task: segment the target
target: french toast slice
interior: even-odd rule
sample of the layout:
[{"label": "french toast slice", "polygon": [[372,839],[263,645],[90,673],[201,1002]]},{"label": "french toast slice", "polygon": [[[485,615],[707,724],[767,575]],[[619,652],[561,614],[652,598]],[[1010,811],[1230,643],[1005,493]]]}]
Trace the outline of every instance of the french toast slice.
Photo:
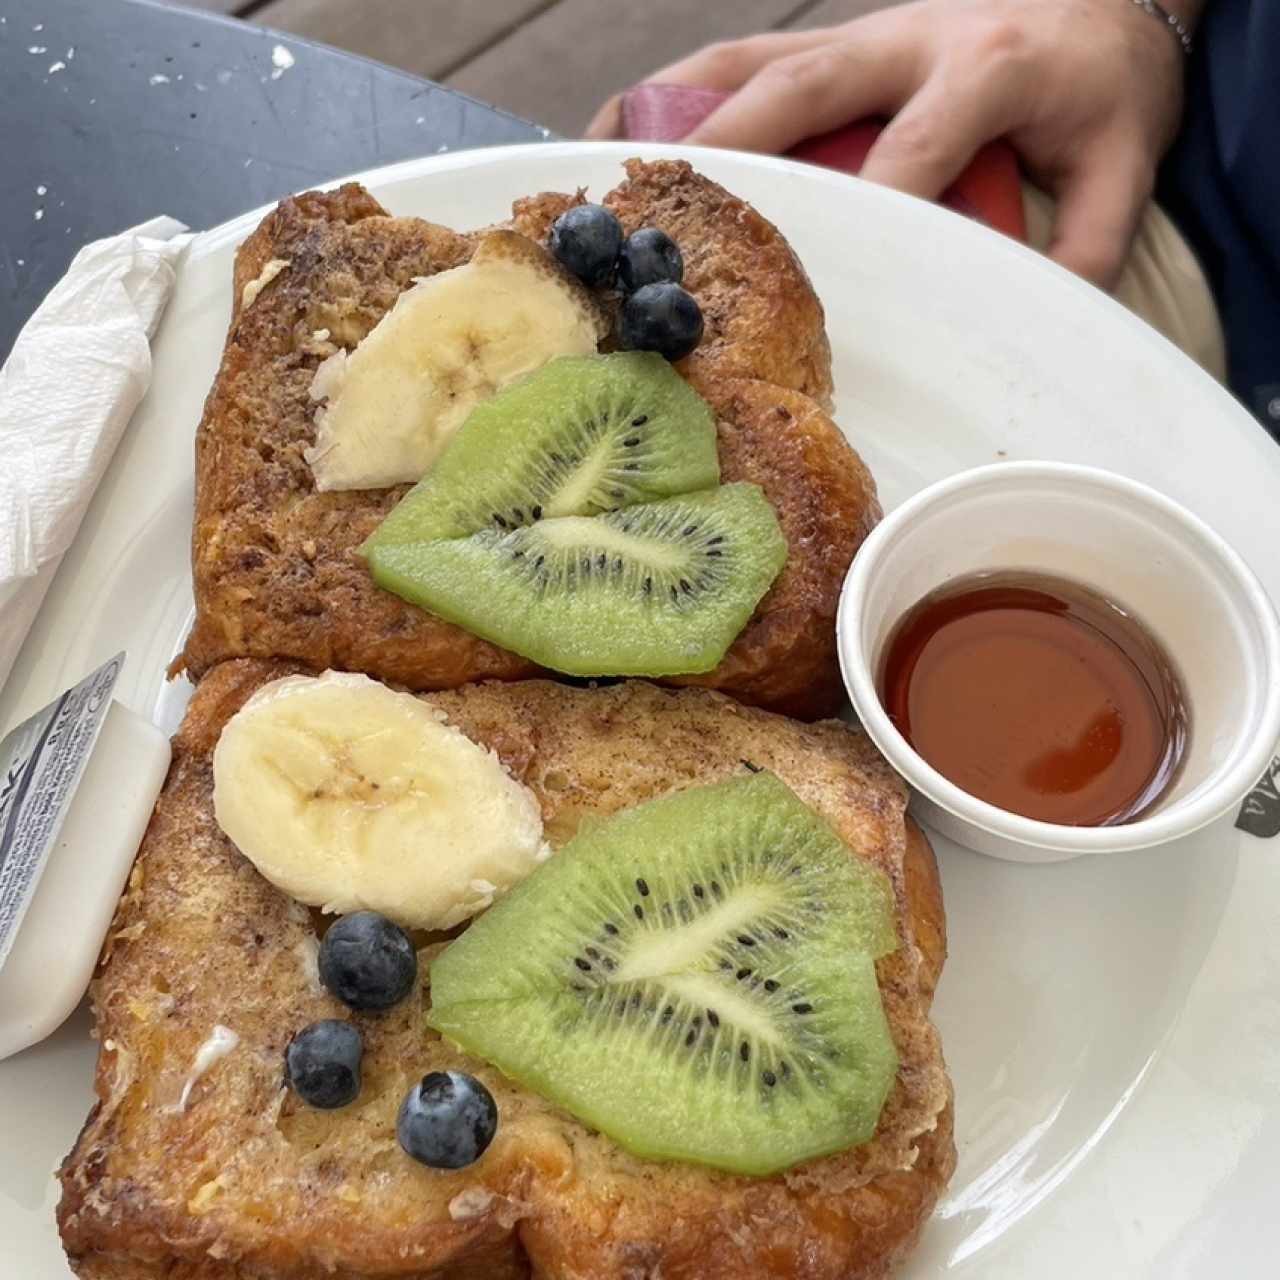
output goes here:
[{"label": "french toast slice", "polygon": [[[626,235],[644,226],[658,226],[680,245],[685,261],[684,285],[700,300],[706,329],[697,350],[675,366],[688,375],[706,379],[713,374],[760,380],[801,392],[829,409],[833,390],[830,349],[823,308],[802,265],[781,232],[750,205],[697,171],[686,160],[625,161],[626,180],[601,200],[618,216]],[[544,242],[553,222],[567,207],[586,199],[582,191],[572,197],[557,193],[543,193],[514,202],[512,227],[533,239]]]},{"label": "french toast slice", "polygon": [[684,285],[700,300],[706,328],[700,345],[677,367],[705,381],[715,375],[754,378],[803,393],[829,407],[832,394],[831,355],[822,306],[797,256],[777,228],[748,204],[679,160],[646,161],[634,159],[624,164],[628,179],[604,198],[628,234],[642,226],[659,226],[680,245],[686,262]]},{"label": "french toast slice", "polygon": [[[928,1007],[945,954],[945,922],[936,868],[926,842],[904,828],[904,789],[864,736],[839,722],[801,725],[702,690],[666,691],[640,681],[587,690],[544,681],[476,685],[423,697],[474,740],[491,747],[539,799],[551,844],[562,845],[587,816],[604,816],[675,789],[724,778],[752,765],[772,769],[890,878],[896,896],[901,946],[876,967],[900,1061],[898,1076],[872,1141],[763,1180],[638,1159],[425,1029],[430,964],[439,943],[424,946],[417,990],[383,1014],[351,1014],[318,986],[313,916],[266,882],[218,829],[213,818],[211,755],[223,724],[262,683],[296,667],[244,659],[219,666],[200,684],[174,746],[173,764],[109,938],[93,997],[98,1036],[97,1104],[63,1167],[59,1227],[75,1272],[86,1280],[310,1280],[321,1275],[363,1280],[525,1276],[611,1280],[765,1280],[769,1277],[845,1280],[880,1277],[910,1248],[953,1167],[950,1088]],[[482,1078],[498,1102],[500,1121],[492,1146],[474,1166],[446,1174],[416,1165],[396,1146],[395,1113],[404,1093],[425,1071],[458,1066]],[[365,1036],[364,1087],[357,1102],[335,1113],[310,1110],[282,1085],[283,1051],[294,1032],[311,1020],[350,1016]],[[239,1035],[238,1047],[193,1082],[185,1110],[177,1105],[200,1046],[218,1024]]]},{"label": "french toast slice", "polygon": [[[467,262],[476,239],[417,219],[391,218],[363,188],[349,187],[287,199],[265,219],[236,254],[233,315],[221,366],[197,433],[193,572],[197,616],[182,661],[195,678],[222,660],[243,656],[293,659],[313,667],[358,670],[420,690],[449,688],[480,678],[518,679],[536,673],[532,664],[377,588],[356,550],[408,488],[318,493],[303,453],[315,440],[310,381],[324,357],[359,342],[414,280]],[[720,667],[698,681],[794,716],[833,714],[841,698],[831,627],[841,580],[857,547],[880,513],[871,476],[839,430],[807,392],[829,392],[829,365],[813,352],[825,344],[820,305],[781,235],[744,204],[676,162],[630,163],[628,181],[610,196],[625,219],[664,217],[683,237],[689,285],[716,302],[707,340],[681,367],[718,412],[722,478],[760,483],[777,512],[788,543],[788,565]],[[510,225],[536,238],[575,197],[549,193],[517,201]],[[287,263],[256,295],[252,287],[271,263]],[[790,370],[778,362],[803,346],[807,354]]]}]

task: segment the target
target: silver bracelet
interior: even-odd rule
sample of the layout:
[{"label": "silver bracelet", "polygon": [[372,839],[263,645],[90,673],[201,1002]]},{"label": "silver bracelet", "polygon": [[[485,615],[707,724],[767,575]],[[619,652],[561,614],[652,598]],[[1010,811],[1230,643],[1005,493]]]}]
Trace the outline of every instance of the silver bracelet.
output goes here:
[{"label": "silver bracelet", "polygon": [[1178,40],[1185,54],[1189,56],[1194,48],[1190,30],[1182,21],[1156,0],[1132,0],[1133,4],[1142,9],[1151,16],[1167,25]]}]

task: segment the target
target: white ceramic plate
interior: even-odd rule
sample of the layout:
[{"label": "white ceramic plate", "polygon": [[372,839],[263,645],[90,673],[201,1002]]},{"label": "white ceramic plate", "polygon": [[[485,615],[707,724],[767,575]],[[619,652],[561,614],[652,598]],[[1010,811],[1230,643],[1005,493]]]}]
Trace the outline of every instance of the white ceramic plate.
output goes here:
[{"label": "white ceramic plate", "polygon": [[[1274,1205],[1280,1158],[1280,847],[1221,825],[1178,847],[1039,868],[991,861],[939,841],[952,954],[934,1007],[957,1093],[958,1172],[904,1275],[1056,1280],[1274,1275],[1280,1232]],[[1241,408],[1166,342],[1107,298],[1018,245],[938,208],[832,173],[770,158],[703,152],[696,164],[778,223],[808,268],[827,309],[841,424],[869,463],[890,508],[927,482],[1002,457],[1090,462],[1150,483],[1195,510],[1231,540],[1280,599],[1280,451]],[[172,728],[186,694],[162,678],[190,619],[191,436],[220,354],[229,307],[233,249],[260,217],[255,213],[202,236],[193,247],[157,339],[154,385],[101,487],[0,702],[0,729],[13,723],[119,649],[129,652],[116,696]],[[27,1280],[67,1276],[53,1223],[55,1166],[72,1143],[89,1106],[93,1051],[83,1010],[53,1039],[0,1066],[0,1272]],[[616,183],[626,154],[688,154],[688,148],[570,143],[480,151],[403,164],[363,178],[390,210],[465,228],[501,219],[517,194],[587,185],[598,195]]]}]

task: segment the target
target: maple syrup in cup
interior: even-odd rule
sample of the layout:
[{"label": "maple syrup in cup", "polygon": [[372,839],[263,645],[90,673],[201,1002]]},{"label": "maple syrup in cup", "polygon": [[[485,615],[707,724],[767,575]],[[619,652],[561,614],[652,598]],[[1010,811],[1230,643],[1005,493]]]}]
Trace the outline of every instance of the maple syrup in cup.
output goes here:
[{"label": "maple syrup in cup", "polygon": [[970,574],[924,596],[898,622],[888,639],[879,680],[882,703],[896,729],[930,766],[972,796],[1027,819],[1072,826],[1107,826],[1134,821],[1150,810],[1174,782],[1187,745],[1189,716],[1183,686],[1169,657],[1146,629],[1121,605],[1076,582],[1046,574],[997,572]]},{"label": "maple syrup in cup", "polygon": [[[1280,734],[1280,615],[1255,573],[1210,526],[1182,505],[1133,479],[1077,463],[1003,462],[944,477],[892,507],[859,549],[846,578],[837,613],[837,648],[843,680],[861,727],[907,785],[913,815],[934,832],[979,853],[1022,863],[1046,863],[1086,855],[1109,855],[1167,845],[1233,815],[1270,763]],[[974,795],[931,764],[894,723],[886,706],[882,681],[896,626],[924,599],[971,584],[974,574],[1036,576],[1085,586],[1087,595],[1117,604],[1171,662],[1189,722],[1178,762],[1164,788],[1121,821],[1119,805],[1078,806],[1063,822],[1031,818]],[[909,726],[920,747],[922,724],[914,718]],[[1072,594],[1069,612],[1084,608],[1083,598]],[[1149,684],[1158,699],[1161,681]]]}]

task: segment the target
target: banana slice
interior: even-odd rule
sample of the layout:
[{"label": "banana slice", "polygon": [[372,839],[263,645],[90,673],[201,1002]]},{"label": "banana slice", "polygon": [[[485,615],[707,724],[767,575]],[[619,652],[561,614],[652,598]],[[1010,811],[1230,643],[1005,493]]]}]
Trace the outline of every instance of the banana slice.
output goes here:
[{"label": "banana slice", "polygon": [[446,929],[472,916],[529,874],[551,852],[543,839],[541,812],[533,794],[509,775],[495,754],[470,741],[438,712],[408,694],[397,693],[363,675],[329,672],[319,677],[286,677],[264,686],[226,723],[214,753],[214,807],[218,825],[269,881],[303,903],[340,914],[364,908],[379,911],[407,928]]},{"label": "banana slice", "polygon": [[316,413],[316,444],[305,453],[319,490],[378,488],[419,480],[475,405],[556,356],[592,354],[609,327],[602,305],[542,247],[512,231],[485,232],[469,263],[421,280],[406,292],[352,353],[338,351],[318,368],[309,391],[313,399],[328,401]]}]

